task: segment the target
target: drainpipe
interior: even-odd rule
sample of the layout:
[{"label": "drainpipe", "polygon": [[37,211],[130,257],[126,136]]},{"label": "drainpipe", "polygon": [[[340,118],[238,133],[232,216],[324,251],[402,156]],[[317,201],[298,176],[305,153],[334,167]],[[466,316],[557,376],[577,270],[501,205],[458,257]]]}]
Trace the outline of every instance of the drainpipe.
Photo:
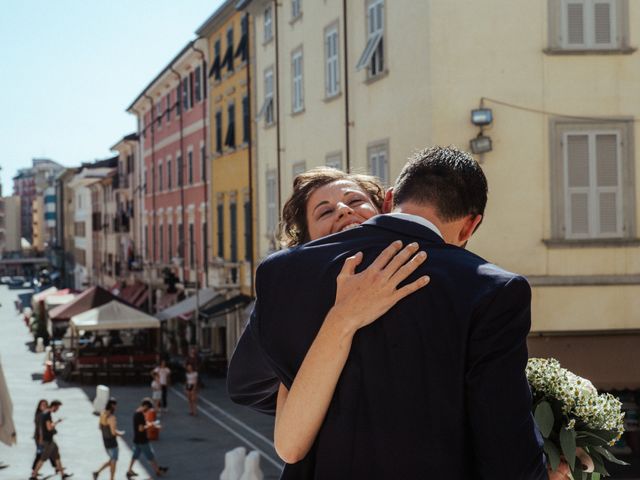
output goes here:
[{"label": "drainpipe", "polygon": [[347,0],[343,0],[343,40],[344,50],[343,54],[344,60],[344,96],[345,118],[345,168],[346,172],[351,172],[350,151],[350,129],[351,125],[349,109],[349,95],[348,70],[349,66],[348,59],[348,41],[347,18]]},{"label": "drainpipe", "polygon": [[[208,88],[204,88],[205,82],[208,82],[205,53],[200,49],[196,47],[193,43],[191,47],[194,51],[200,54],[202,62],[201,94],[203,127],[204,132],[205,152],[205,160],[204,165],[205,173],[208,163],[206,159],[208,156],[207,142],[209,135],[207,129],[207,122],[208,118],[207,113],[207,109],[208,95],[205,99],[205,90],[208,93]],[[207,239],[203,238],[201,239],[204,244],[204,254],[202,259],[204,268],[205,280],[204,284],[208,287],[208,248],[206,240],[208,239],[208,227],[207,230]],[[205,221],[208,220],[208,187],[209,175],[206,176],[207,181],[203,181],[204,197],[204,213],[203,213]]]},{"label": "drainpipe", "polygon": [[[149,266],[149,283],[148,287],[149,291],[149,297],[150,313],[153,314],[155,303],[153,297],[153,292],[151,282],[151,269],[153,264],[155,264],[156,254],[156,244],[155,239],[157,216],[156,218],[155,177],[155,124],[156,120],[153,116],[153,111],[154,105],[152,97],[145,93],[144,96],[150,103],[151,146],[151,171],[152,183],[152,206],[153,230],[152,235],[150,235],[153,246],[153,250],[152,261]],[[142,148],[143,156],[143,162],[144,160],[144,143]]]},{"label": "drainpipe", "polygon": [[[182,105],[179,120],[179,137],[181,165],[179,163],[180,173],[178,177],[180,181],[180,190],[182,225],[182,237],[183,241],[179,243],[179,251],[182,261],[181,269],[182,273],[182,282],[185,283],[185,249],[184,240],[187,236],[185,231],[186,225],[186,216],[184,196],[184,183],[185,177],[184,173],[185,157],[183,131],[183,118],[186,112]],[[182,79],[179,73],[170,65],[169,70],[177,77],[179,87],[178,91],[181,92],[177,96],[176,102],[182,102]]]},{"label": "drainpipe", "polygon": [[[250,244],[249,272],[247,274],[249,279],[250,291],[253,292],[253,268],[255,259],[254,256],[254,240],[255,230],[253,224],[253,202],[254,198],[253,183],[253,170],[252,159],[253,137],[252,133],[253,129],[253,122],[249,121],[248,144],[248,155],[249,199],[249,209],[248,213],[250,218],[248,224],[250,227],[250,235],[246,237]],[[245,12],[247,25],[246,62],[247,100],[249,111],[249,117],[251,120],[251,81],[250,38],[250,21],[249,14]],[[245,220],[245,225],[248,223]]]},{"label": "drainpipe", "polygon": [[275,36],[275,76],[276,98],[276,129],[277,151],[277,168],[278,210],[278,214],[280,217],[282,211],[281,188],[281,149],[280,126],[280,112],[279,67],[279,38],[278,15],[278,5],[277,0],[273,0],[274,12]]}]

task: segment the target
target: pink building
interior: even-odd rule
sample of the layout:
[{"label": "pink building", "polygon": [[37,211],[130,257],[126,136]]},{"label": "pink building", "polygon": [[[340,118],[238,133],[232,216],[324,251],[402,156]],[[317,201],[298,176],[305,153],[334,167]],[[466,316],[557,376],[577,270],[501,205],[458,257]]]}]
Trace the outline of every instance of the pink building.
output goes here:
[{"label": "pink building", "polygon": [[163,269],[170,268],[187,287],[205,286],[207,275],[207,160],[208,150],[206,142],[207,134],[206,43],[197,40],[191,42],[157,75],[128,108],[128,112],[137,116],[140,151],[143,195],[144,200],[141,220],[144,265],[154,288],[162,289]]}]

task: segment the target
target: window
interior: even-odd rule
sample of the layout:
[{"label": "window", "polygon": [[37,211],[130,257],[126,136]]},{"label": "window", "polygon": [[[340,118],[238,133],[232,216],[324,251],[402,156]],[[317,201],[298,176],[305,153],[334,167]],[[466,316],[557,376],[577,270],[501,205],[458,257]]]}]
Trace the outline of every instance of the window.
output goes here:
[{"label": "window", "polygon": [[226,33],[227,48],[223,62],[223,65],[227,66],[229,72],[234,72],[234,36],[233,27],[229,26]]},{"label": "window", "polygon": [[628,0],[549,0],[549,35],[550,51],[603,50],[620,50],[629,49],[628,42],[629,35],[628,28]]},{"label": "window", "polygon": [[77,237],[85,237],[85,222],[75,222],[74,225],[74,235]]},{"label": "window", "polygon": [[264,15],[264,22],[263,26],[264,30],[264,43],[271,41],[273,37],[273,20],[272,15],[273,13],[271,4],[265,8]]},{"label": "window", "polygon": [[158,191],[162,191],[163,187],[163,165],[160,163],[158,166]]},{"label": "window", "polygon": [[384,58],[384,0],[369,0],[367,8],[367,43],[356,67],[357,70],[367,67],[370,76],[375,76],[381,74],[384,70],[385,65]]},{"label": "window", "polygon": [[202,98],[201,79],[201,67],[197,66],[195,70],[194,77],[194,88],[195,102],[200,102]]},{"label": "window", "polygon": [[245,260],[250,262],[252,255],[252,212],[251,205],[249,199],[247,195],[244,201],[244,226],[245,248]]},{"label": "window", "polygon": [[192,150],[188,150],[188,180],[189,184],[193,184],[193,154]]},{"label": "window", "polygon": [[304,109],[303,88],[303,57],[302,50],[298,48],[292,55],[292,111],[295,113],[300,112]]},{"label": "window", "polygon": [[216,152],[221,153],[222,151],[222,113],[220,110],[215,113],[215,123],[216,145]]},{"label": "window", "polygon": [[157,125],[159,127],[161,127],[162,123],[162,117],[163,115],[161,103],[160,99],[156,104],[155,107],[155,113]]},{"label": "window", "polygon": [[147,226],[144,231],[145,237],[145,249],[147,258],[150,258],[150,252],[151,254],[149,239],[149,232],[151,227],[149,226]]},{"label": "window", "polygon": [[206,162],[206,155],[205,146],[204,144],[200,146],[201,169],[201,181],[206,181],[207,177],[206,171],[207,167]]},{"label": "window", "polygon": [[273,237],[276,232],[278,218],[277,205],[277,193],[276,172],[272,170],[267,172],[266,181],[266,193],[267,213],[266,217],[267,223],[266,228],[269,237]]},{"label": "window", "polygon": [[189,89],[189,77],[185,77],[182,81],[182,106],[184,111],[187,111],[189,108],[189,96],[190,98]]},{"label": "window", "polygon": [[264,116],[266,126],[274,123],[274,85],[274,81],[273,68],[271,67],[264,71],[264,102],[258,114],[258,119]]},{"label": "window", "polygon": [[236,202],[232,202],[229,204],[230,226],[230,259],[233,263],[238,261],[237,240],[238,242],[237,219],[237,206]]},{"label": "window", "polygon": [[221,46],[220,41],[218,38],[214,43],[214,59],[211,68],[209,72],[209,77],[214,77],[214,81],[221,81]]},{"label": "window", "polygon": [[249,98],[245,95],[242,99],[242,110],[243,132],[243,143],[248,143],[250,138],[250,130],[251,126],[250,121],[250,113]]},{"label": "window", "polygon": [[301,7],[301,0],[291,0],[291,16],[292,20],[296,19],[301,16],[302,12]]},{"label": "window", "polygon": [[298,162],[293,164],[292,169],[292,175],[294,179],[297,175],[298,175],[305,172],[306,170],[306,162],[302,161],[304,162]]},{"label": "window", "polygon": [[341,170],[342,170],[343,166],[342,165],[342,156],[340,152],[336,152],[338,153],[333,153],[326,156],[326,158],[325,163],[327,167],[335,168]]},{"label": "window", "polygon": [[182,84],[179,82],[176,88],[176,102],[175,100],[176,116],[182,115],[181,114],[181,110],[182,110],[181,106],[182,90]]},{"label": "window", "polygon": [[201,266],[205,266],[207,261],[208,239],[208,232],[207,223],[205,217],[203,217],[202,224],[201,228],[202,228],[201,234],[202,236],[202,249]]},{"label": "window", "polygon": [[165,258],[164,253],[165,255],[164,246],[164,233],[163,224],[159,225],[159,251],[160,261],[165,261]]},{"label": "window", "polygon": [[168,257],[168,262],[170,262],[173,257],[173,225],[169,223],[168,228],[168,253],[167,251]]},{"label": "window", "polygon": [[190,267],[193,269],[195,266],[195,245],[194,224],[190,222],[189,227],[189,257]]},{"label": "window", "polygon": [[368,156],[369,170],[371,174],[379,179],[384,186],[387,186],[389,182],[388,161],[388,145],[385,143],[372,145],[368,149]]},{"label": "window", "polygon": [[225,139],[225,146],[231,148],[235,148],[236,145],[235,140],[235,107],[234,103],[230,103],[227,108],[228,120],[227,129],[227,133]]},{"label": "window", "polygon": [[185,244],[184,237],[184,229],[182,223],[180,223],[178,227],[178,255],[183,261],[184,262],[185,261],[184,256],[184,248]]},{"label": "window", "polygon": [[339,66],[339,41],[338,26],[337,23],[325,29],[325,95],[329,98],[337,95],[340,91],[339,77],[340,73]]},{"label": "window", "polygon": [[552,125],[553,138],[552,159],[552,234],[554,238],[571,240],[633,237],[635,233],[634,192],[631,136],[632,122],[574,122],[554,121]]},{"label": "window", "polygon": [[182,157],[180,153],[178,153],[176,157],[177,177],[177,184],[178,186],[182,186],[184,185],[183,180],[183,164]]},{"label": "window", "polygon": [[166,122],[169,122],[171,117],[171,95],[169,92],[165,97],[165,118]]},{"label": "window", "polygon": [[235,59],[240,56],[242,62],[246,62],[248,55],[248,14],[245,14],[241,20],[241,38],[238,46],[234,55]]},{"label": "window", "polygon": [[171,158],[169,157],[166,162],[167,183],[167,189],[171,190],[172,186],[172,165]]},{"label": "window", "polygon": [[219,199],[217,206],[217,256],[223,259],[224,255],[224,223],[223,210],[224,206],[222,201]]}]

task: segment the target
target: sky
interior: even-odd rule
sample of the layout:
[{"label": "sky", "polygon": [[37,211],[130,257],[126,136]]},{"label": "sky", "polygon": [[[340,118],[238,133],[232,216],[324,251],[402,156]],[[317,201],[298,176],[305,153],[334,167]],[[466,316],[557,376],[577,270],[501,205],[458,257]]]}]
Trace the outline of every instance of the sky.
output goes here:
[{"label": "sky", "polygon": [[220,0],[3,0],[0,15],[0,144],[0,161],[3,196],[12,194],[13,185],[12,178],[19,168],[30,167],[32,158],[50,158],[67,167],[113,155],[110,148],[125,135],[136,130],[135,117],[125,111],[142,90],[195,35],[195,30],[222,4]]}]

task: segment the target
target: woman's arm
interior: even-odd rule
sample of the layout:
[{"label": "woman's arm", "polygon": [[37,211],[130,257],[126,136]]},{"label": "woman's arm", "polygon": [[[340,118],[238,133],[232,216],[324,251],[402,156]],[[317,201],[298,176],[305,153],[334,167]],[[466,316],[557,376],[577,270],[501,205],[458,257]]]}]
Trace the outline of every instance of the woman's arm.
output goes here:
[{"label": "woman's arm", "polygon": [[295,378],[289,393],[282,384],[278,392],[275,423],[274,442],[279,456],[287,463],[295,463],[303,459],[313,444],[325,416],[339,378],[349,353],[353,337],[357,330],[373,322],[403,298],[428,284],[429,278],[424,276],[401,288],[396,288],[426,260],[426,252],[417,253],[418,245],[413,243],[402,249],[402,243],[398,241],[387,247],[369,267],[356,275],[355,270],[362,260],[362,252],[347,259],[337,279],[336,303],[328,313]]}]

